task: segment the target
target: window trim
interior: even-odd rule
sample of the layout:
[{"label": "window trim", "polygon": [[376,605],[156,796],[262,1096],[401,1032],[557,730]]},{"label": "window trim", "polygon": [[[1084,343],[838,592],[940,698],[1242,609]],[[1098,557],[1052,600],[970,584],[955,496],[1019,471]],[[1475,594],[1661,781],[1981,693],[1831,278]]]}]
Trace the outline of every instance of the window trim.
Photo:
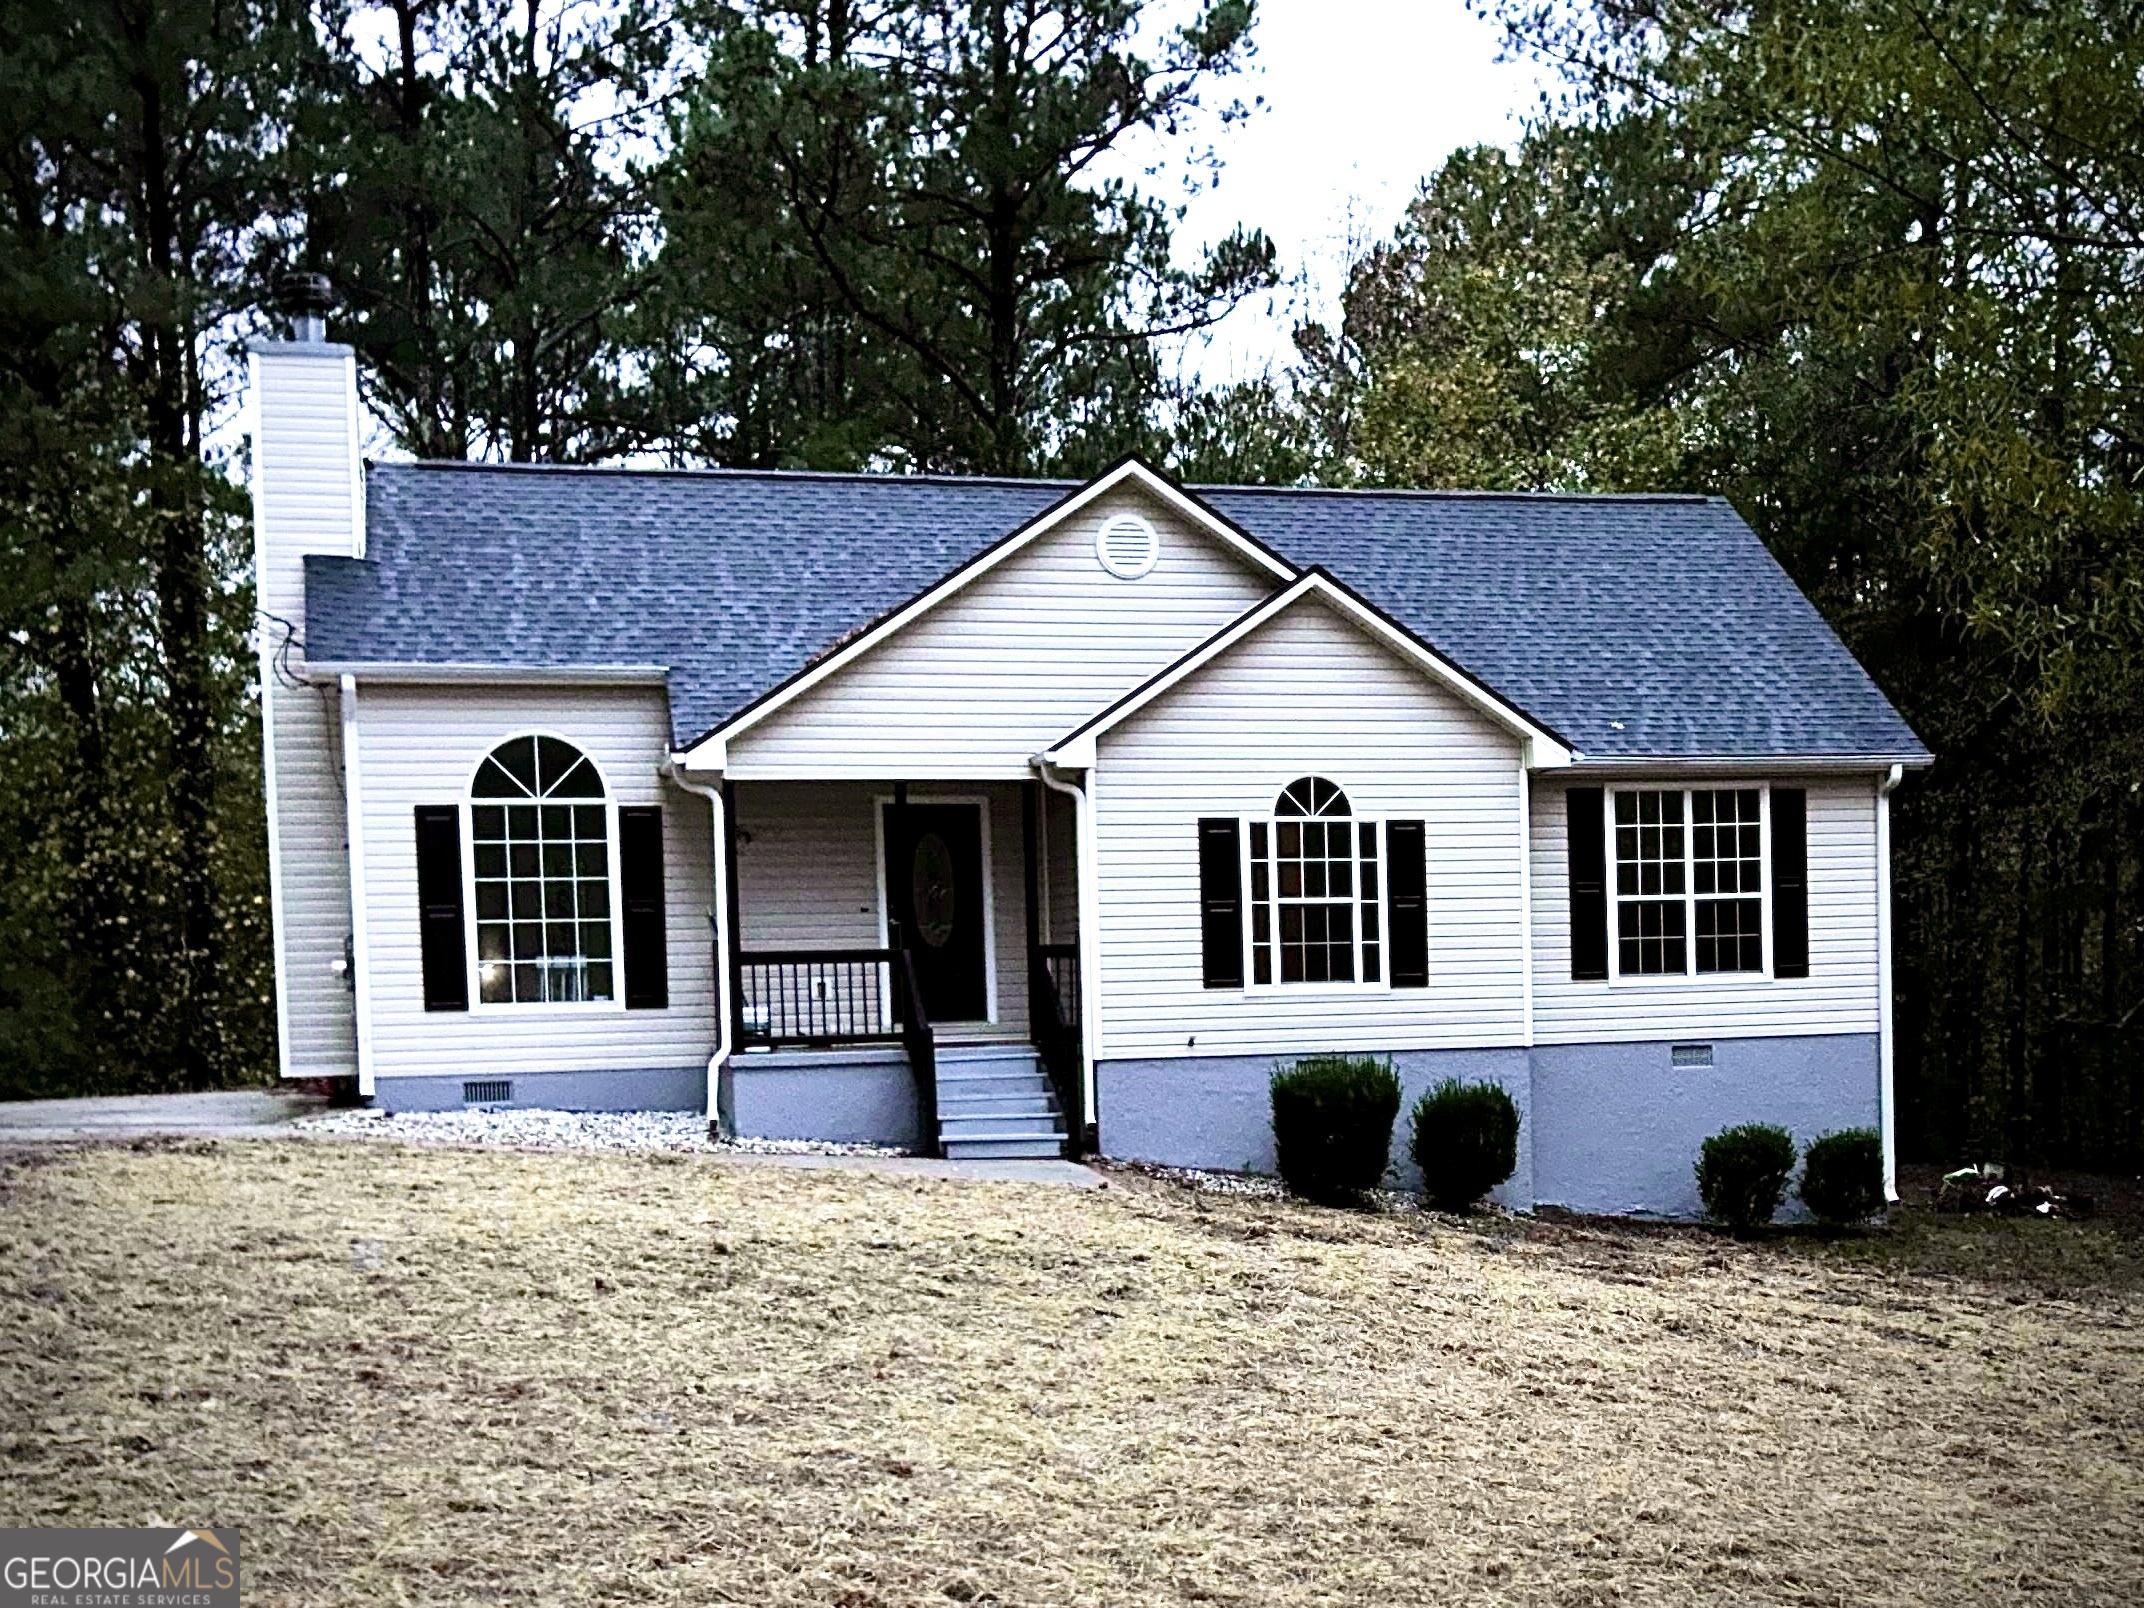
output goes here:
[{"label": "window trim", "polygon": [[[459,808],[464,909],[468,913],[465,929],[465,956],[471,1015],[600,1015],[626,1012],[623,967],[622,889],[620,883],[618,797],[604,766],[587,745],[552,729],[530,728],[513,730],[488,744],[467,771]],[[477,803],[508,803],[512,800],[477,799],[472,790],[483,765],[500,747],[523,738],[549,738],[575,749],[595,772],[604,792],[606,859],[614,982],[612,999],[573,1001],[483,1001],[480,971],[473,822],[473,809]]]},{"label": "window trim", "polygon": [[[1389,918],[1389,846],[1385,835],[1388,816],[1353,812],[1354,793],[1324,772],[1293,773],[1271,789],[1269,806],[1263,814],[1239,814],[1239,873],[1242,879],[1244,993],[1296,997],[1340,997],[1393,992],[1391,978]],[[1251,842],[1253,825],[1267,830],[1269,864],[1277,851],[1276,828],[1283,819],[1334,823],[1342,817],[1281,817],[1274,811],[1289,786],[1312,777],[1325,781],[1348,799],[1351,849],[1354,917],[1352,928],[1355,978],[1347,981],[1283,982],[1279,977],[1277,928],[1280,901],[1276,876],[1270,883],[1269,903],[1273,911],[1275,963],[1272,982],[1256,981],[1255,928]],[[1361,848],[1359,829],[1366,825],[1376,833],[1378,890],[1374,903],[1379,919],[1380,978],[1371,982],[1362,979]],[[1425,887],[1425,923],[1429,920],[1431,898]]]},{"label": "window trim", "polygon": [[[1605,784],[1602,814],[1603,845],[1607,906],[1608,985],[1634,988],[1689,987],[1720,988],[1775,982],[1771,782],[1731,779],[1719,781],[1698,780],[1667,785],[1656,783]],[[1760,939],[1764,961],[1761,969],[1712,972],[1697,971],[1696,884],[1690,795],[1698,791],[1753,791],[1759,793]],[[1617,891],[1616,798],[1645,792],[1678,794],[1683,798],[1685,945],[1685,968],[1682,972],[1626,973],[1621,969],[1620,910],[1626,898]]]}]

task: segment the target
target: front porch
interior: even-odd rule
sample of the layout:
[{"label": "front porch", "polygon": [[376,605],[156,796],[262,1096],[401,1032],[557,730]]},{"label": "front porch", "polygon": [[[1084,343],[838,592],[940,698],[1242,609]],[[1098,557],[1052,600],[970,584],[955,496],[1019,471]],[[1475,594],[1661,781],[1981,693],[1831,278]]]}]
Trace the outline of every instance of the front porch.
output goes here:
[{"label": "front porch", "polygon": [[745,1136],[888,1144],[957,1157],[1077,1156],[1091,1149],[1092,1115],[1081,1039],[1075,817],[1069,801],[1036,783],[873,783],[735,782],[724,789],[729,949],[725,994],[731,1050],[718,1101],[725,1130]]}]

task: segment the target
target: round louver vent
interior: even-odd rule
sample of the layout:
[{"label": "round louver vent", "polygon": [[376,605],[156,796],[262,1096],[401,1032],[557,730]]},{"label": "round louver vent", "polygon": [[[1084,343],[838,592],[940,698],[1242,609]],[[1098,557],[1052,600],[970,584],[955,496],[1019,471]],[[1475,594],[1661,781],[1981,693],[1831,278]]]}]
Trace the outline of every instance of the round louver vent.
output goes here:
[{"label": "round louver vent", "polygon": [[1159,537],[1154,527],[1144,518],[1134,514],[1123,514],[1111,518],[1102,525],[1097,537],[1097,557],[1102,567],[1113,576],[1128,580],[1138,579],[1154,569],[1159,557]]}]

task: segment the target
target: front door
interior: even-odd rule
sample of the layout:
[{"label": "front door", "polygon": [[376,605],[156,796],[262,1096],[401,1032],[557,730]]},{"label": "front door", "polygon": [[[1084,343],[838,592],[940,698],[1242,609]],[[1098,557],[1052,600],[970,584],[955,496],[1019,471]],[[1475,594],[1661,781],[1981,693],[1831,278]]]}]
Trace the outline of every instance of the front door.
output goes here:
[{"label": "front door", "polygon": [[912,951],[920,996],[927,1016],[934,1023],[982,1021],[987,1017],[986,934],[987,913],[982,864],[981,809],[976,804],[885,804],[886,894],[890,942]]}]

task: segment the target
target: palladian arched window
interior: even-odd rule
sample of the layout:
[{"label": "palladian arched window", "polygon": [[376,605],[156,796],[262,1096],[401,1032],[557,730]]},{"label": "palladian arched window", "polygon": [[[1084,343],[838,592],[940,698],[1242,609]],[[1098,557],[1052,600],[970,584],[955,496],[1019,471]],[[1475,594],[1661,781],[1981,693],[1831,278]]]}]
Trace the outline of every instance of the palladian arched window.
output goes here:
[{"label": "palladian arched window", "polygon": [[470,811],[478,997],[484,1004],[610,1002],[616,998],[612,825],[604,781],[588,757],[562,739],[521,735],[502,744],[480,763],[470,787]]},{"label": "palladian arched window", "polygon": [[1375,983],[1382,978],[1377,824],[1356,821],[1346,793],[1325,778],[1310,775],[1288,785],[1276,799],[1272,820],[1248,822],[1253,983]]}]

